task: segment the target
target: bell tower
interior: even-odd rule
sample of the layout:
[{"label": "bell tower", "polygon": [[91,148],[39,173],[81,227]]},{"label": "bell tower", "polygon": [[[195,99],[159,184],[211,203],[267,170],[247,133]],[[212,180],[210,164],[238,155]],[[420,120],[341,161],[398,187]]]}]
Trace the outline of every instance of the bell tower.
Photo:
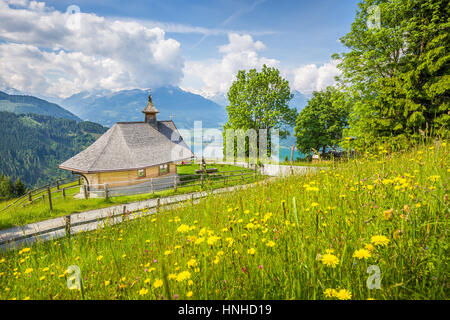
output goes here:
[{"label": "bell tower", "polygon": [[156,129],[158,129],[157,122],[156,114],[159,113],[159,112],[154,105],[152,101],[151,91],[149,88],[149,93],[147,106],[145,108],[142,112],[145,114],[145,122],[148,123]]}]

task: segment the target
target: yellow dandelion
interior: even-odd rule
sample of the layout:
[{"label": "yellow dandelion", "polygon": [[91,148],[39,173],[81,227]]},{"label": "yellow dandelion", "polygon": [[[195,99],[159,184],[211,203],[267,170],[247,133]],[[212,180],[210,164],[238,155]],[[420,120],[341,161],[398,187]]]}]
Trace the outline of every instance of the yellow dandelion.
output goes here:
[{"label": "yellow dandelion", "polygon": [[156,279],[153,284],[154,289],[155,288],[158,288],[163,286],[163,281],[160,279]]},{"label": "yellow dandelion", "polygon": [[101,261],[103,258],[102,254],[101,256],[100,254],[97,258],[97,261]]},{"label": "yellow dandelion", "polygon": [[190,267],[196,267],[197,265],[197,261],[195,259],[191,259],[187,262],[187,266]]},{"label": "yellow dandelion", "polygon": [[210,236],[207,240],[208,245],[214,245],[216,241],[217,242],[220,238],[220,237],[212,235],[213,236]]},{"label": "yellow dandelion", "polygon": [[23,273],[28,274],[32,273],[33,269],[34,268],[26,268],[25,272]]},{"label": "yellow dandelion", "polygon": [[335,255],[326,253],[321,258],[322,263],[327,266],[332,266],[330,267],[334,268],[339,264],[339,260]]},{"label": "yellow dandelion", "polygon": [[352,298],[352,296],[351,292],[345,289],[341,289],[336,293],[336,297],[341,300],[348,300]]},{"label": "yellow dandelion", "polygon": [[141,295],[142,296],[147,294],[148,293],[148,289],[142,288],[142,289],[138,291],[139,295]]},{"label": "yellow dandelion", "polygon": [[370,242],[376,246],[387,246],[389,244],[390,240],[386,237],[382,235],[374,235],[376,236],[372,236]]},{"label": "yellow dandelion", "polygon": [[366,259],[366,260],[371,257],[371,254],[369,250],[365,249],[358,249],[360,250],[356,250],[353,255],[354,258],[362,259]]},{"label": "yellow dandelion", "polygon": [[253,248],[251,248],[247,250],[247,253],[251,255],[254,255],[256,252],[257,251]]},{"label": "yellow dandelion", "polygon": [[185,224],[181,224],[177,229],[176,231],[180,233],[185,233],[189,231],[190,229],[190,227],[189,226]]},{"label": "yellow dandelion", "polygon": [[104,282],[105,287],[106,286],[109,286],[110,285],[110,281],[108,280]]},{"label": "yellow dandelion", "polygon": [[191,297],[193,294],[192,290],[191,292],[190,290],[186,295],[186,297]]},{"label": "yellow dandelion", "polygon": [[337,293],[337,291],[336,290],[331,288],[327,288],[324,292],[325,296],[328,297],[335,297]]},{"label": "yellow dandelion", "polygon": [[189,271],[182,271],[184,272],[180,272],[176,277],[176,281],[179,282],[181,282],[185,280],[188,280],[189,279],[191,275]]},{"label": "yellow dandelion", "polygon": [[275,242],[270,240],[268,242],[267,240],[266,246],[270,247],[274,247],[275,246]]}]

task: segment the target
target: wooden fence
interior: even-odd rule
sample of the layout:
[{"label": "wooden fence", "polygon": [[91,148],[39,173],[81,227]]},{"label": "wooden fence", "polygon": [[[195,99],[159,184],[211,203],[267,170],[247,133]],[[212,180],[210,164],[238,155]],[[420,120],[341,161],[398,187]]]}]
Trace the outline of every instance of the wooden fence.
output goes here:
[{"label": "wooden fence", "polygon": [[[155,193],[156,191],[160,191],[172,189],[176,191],[183,188],[201,186],[202,189],[212,184],[219,184],[226,186],[233,182],[239,181],[242,182],[257,178],[258,174],[257,170],[242,169],[238,170],[219,172],[206,174],[176,175],[163,178],[157,178],[141,179],[137,181],[125,181],[117,183],[107,183],[99,185],[90,185],[89,190],[85,187],[83,191],[85,199],[89,197],[93,194],[99,197],[107,198],[135,194]],[[139,182],[139,184],[130,185],[128,184]],[[119,186],[124,184],[126,186]]]},{"label": "wooden fence", "polygon": [[[47,235],[60,231],[64,231],[63,236],[69,237],[76,232],[72,232],[74,227],[84,225],[95,223],[107,222],[111,221],[111,224],[120,223],[137,217],[140,212],[142,217],[145,213],[152,214],[151,210],[154,209],[152,213],[160,213],[165,207],[185,204],[189,203],[194,204],[194,201],[208,196],[209,192],[198,192],[184,195],[184,199],[178,200],[174,197],[163,199],[161,197],[156,199],[156,205],[147,207],[129,212],[125,204],[122,206],[122,210],[118,210],[117,212],[109,213],[103,216],[81,221],[73,222],[70,215],[63,216],[58,225],[54,227],[7,239],[0,240],[0,246],[12,244],[32,238],[37,239],[38,236]],[[214,191],[220,193],[227,192],[226,188]],[[114,219],[118,217],[118,221]]]},{"label": "wooden fence", "polygon": [[[90,185],[89,187],[81,182],[81,177],[76,179],[72,178],[58,180],[52,183],[30,191],[1,210],[2,211],[19,207],[23,208],[40,200],[43,202],[48,201],[50,210],[53,210],[53,201],[58,198],[66,199],[66,191],[75,188],[81,188],[84,199],[88,199],[91,195],[107,198],[127,195],[153,193],[156,191],[160,191],[172,189],[175,191],[182,188],[200,186],[203,188],[213,183],[222,183],[224,187],[235,181],[239,180],[243,182],[247,181],[254,177],[256,179],[258,174],[256,168],[254,170],[246,169],[213,173],[205,174],[206,173],[187,175],[176,175],[169,181],[159,183],[161,178],[122,182],[99,185]],[[115,187],[116,185],[131,182],[140,182],[132,186]],[[149,181],[149,185],[144,185],[145,181]]]},{"label": "wooden fence", "polygon": [[[23,207],[32,203],[39,200],[44,200],[47,198],[49,201],[50,208],[52,209],[52,194],[59,193],[64,199],[66,196],[66,190],[74,188],[79,188],[81,185],[81,177],[79,178],[71,178],[59,179],[54,182],[29,191],[25,194],[3,208],[0,211],[1,212],[5,210],[14,208],[19,206]],[[75,185],[67,186],[72,183]]]}]

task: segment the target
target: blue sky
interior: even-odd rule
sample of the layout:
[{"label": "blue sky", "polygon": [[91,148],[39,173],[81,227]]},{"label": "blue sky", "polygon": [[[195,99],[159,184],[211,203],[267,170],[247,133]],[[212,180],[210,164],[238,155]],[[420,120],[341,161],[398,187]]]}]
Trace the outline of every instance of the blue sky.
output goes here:
[{"label": "blue sky", "polygon": [[[38,4],[25,0],[0,0],[0,5],[7,9],[0,12],[0,60],[13,51],[21,56],[15,70],[29,71],[25,65],[38,62],[35,50],[43,56],[41,65],[43,69],[46,61],[70,61],[88,69],[98,69],[93,80],[86,80],[90,71],[81,72],[55,62],[36,76],[44,78],[37,84],[18,79],[15,83],[5,78],[0,78],[0,85],[14,86],[31,92],[39,90],[51,95],[66,96],[78,91],[98,88],[116,90],[129,87],[144,87],[172,84],[208,97],[225,94],[237,69],[257,67],[264,63],[277,67],[290,82],[292,88],[306,94],[330,84],[337,71],[330,59],[331,54],[345,50],[337,40],[349,31],[359,0],[319,0],[315,1],[259,0],[239,1],[235,0],[199,1],[119,1],[115,0],[89,1],[57,0]],[[71,4],[80,8],[84,21],[80,32],[56,29],[57,24],[64,25],[63,15]],[[127,21],[153,31],[143,31],[146,36],[140,37],[138,32],[130,31]],[[127,49],[118,54],[120,44],[126,43]],[[108,66],[115,67],[116,73],[106,71]],[[151,49],[142,47],[141,41],[151,45]],[[19,30],[29,27],[26,36]],[[18,22],[6,25],[8,18]],[[54,19],[46,26],[41,25],[49,19]],[[157,34],[155,27],[164,32]],[[122,21],[119,27],[115,21]],[[36,21],[35,26],[28,21]],[[78,46],[70,38],[77,40]],[[154,59],[146,59],[150,54]]]},{"label": "blue sky", "polygon": [[[217,1],[213,0],[203,1],[154,1],[133,0],[121,1],[114,0],[104,1],[85,1],[60,0],[45,2],[61,11],[65,11],[68,6],[74,4],[78,5],[83,12],[90,12],[105,16],[154,21],[180,24],[188,26],[212,29],[220,29],[238,32],[243,31],[258,33],[268,33],[255,36],[255,39],[263,41],[266,45],[266,55],[280,60],[293,67],[303,63],[322,63],[329,60],[331,54],[342,51],[342,47],[337,40],[348,32],[355,15],[358,1],[354,0],[316,0],[312,1],[298,0],[275,0],[257,1],[229,0]],[[204,36],[200,34],[185,34],[169,32],[170,36],[181,42],[183,53],[188,59],[204,59],[217,56],[217,46],[224,44],[227,38],[225,34],[210,36],[194,47]]]}]

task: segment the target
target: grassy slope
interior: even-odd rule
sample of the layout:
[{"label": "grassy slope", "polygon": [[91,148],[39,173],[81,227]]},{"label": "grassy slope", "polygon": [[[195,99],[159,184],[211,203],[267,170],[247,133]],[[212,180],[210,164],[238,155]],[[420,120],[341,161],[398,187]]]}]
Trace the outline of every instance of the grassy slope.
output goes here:
[{"label": "grassy slope", "polygon": [[[45,201],[37,200],[34,204],[23,207],[16,207],[0,212],[0,229],[23,225],[29,223],[43,220],[78,212],[108,207],[111,206],[146,200],[153,198],[198,191],[202,190],[201,186],[194,186],[190,187],[180,187],[176,192],[171,189],[152,193],[124,196],[113,197],[107,200],[103,198],[81,199],[73,199],[74,195],[80,192],[80,188],[74,188],[66,190],[66,199],[63,200],[62,193],[52,194],[53,212],[50,211],[47,195],[45,194]],[[195,174],[195,170],[199,168],[199,164],[178,166],[178,172],[182,180],[184,175],[188,175]],[[240,167],[229,165],[208,165],[207,168],[217,167],[219,172],[227,172],[243,169]],[[219,188],[224,186],[223,181],[218,181],[211,184],[205,183],[205,188]],[[237,177],[232,181],[228,181],[226,186],[243,183]],[[0,202],[0,208],[4,208],[10,203],[14,201],[14,199],[2,202]],[[77,182],[65,185],[62,185],[61,188],[77,184]],[[254,180],[249,177],[244,181],[247,183]],[[52,188],[51,191],[56,191],[56,188]],[[194,177],[186,177],[186,179],[191,179]]]},{"label": "grassy slope", "polygon": [[[348,290],[352,299],[448,299],[448,205],[449,147],[441,145],[434,147],[422,147],[405,154],[387,155],[380,149],[380,155],[364,160],[356,160],[313,175],[294,176],[256,185],[252,188],[229,194],[206,198],[196,205],[177,209],[77,236],[36,245],[28,252],[10,252],[0,254],[0,298],[63,299],[82,299],[82,291],[67,289],[65,270],[69,265],[78,265],[84,278],[84,298],[89,299],[161,299],[177,295],[181,298],[206,299],[338,299],[324,295],[325,289]],[[381,271],[381,289],[369,290],[366,285],[368,265],[378,265]],[[368,252],[370,257],[361,260],[352,255],[372,242]],[[332,261],[334,256],[338,262],[335,267],[327,266],[321,258],[328,257]],[[383,247],[372,236],[385,236],[388,243]],[[296,198],[297,214],[293,210],[292,197]],[[325,256],[327,250],[334,250],[331,256]],[[169,284],[164,287],[159,280]]]}]

